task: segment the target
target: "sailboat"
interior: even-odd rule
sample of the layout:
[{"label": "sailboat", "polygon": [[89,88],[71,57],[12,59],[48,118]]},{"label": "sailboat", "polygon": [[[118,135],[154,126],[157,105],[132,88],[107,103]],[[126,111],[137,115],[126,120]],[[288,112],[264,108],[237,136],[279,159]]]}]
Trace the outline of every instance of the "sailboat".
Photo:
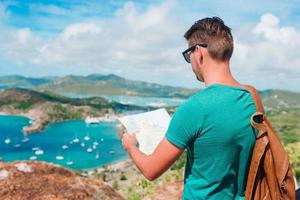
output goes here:
[{"label": "sailboat", "polygon": [[91,153],[93,150],[90,146],[87,150],[88,153]]},{"label": "sailboat", "polygon": [[21,147],[21,144],[15,144],[14,147],[17,148]]},{"label": "sailboat", "polygon": [[69,166],[74,164],[74,162],[72,161],[68,161],[66,164]]},{"label": "sailboat", "polygon": [[35,151],[35,155],[43,155],[44,153],[44,151],[40,149],[39,149]]},{"label": "sailboat", "polygon": [[70,160],[69,155],[66,163],[68,166],[75,164],[74,163],[74,162]]},{"label": "sailboat", "polygon": [[96,153],[96,157],[95,155],[96,159],[99,159],[99,149]]},{"label": "sailboat", "polygon": [[99,143],[96,141],[92,143],[94,144],[92,145],[98,146]]},{"label": "sailboat", "polygon": [[115,151],[114,150],[110,150],[109,153],[110,154],[115,154]]},{"label": "sailboat", "polygon": [[32,151],[36,151],[39,150],[39,147],[34,147],[33,146]]},{"label": "sailboat", "polygon": [[23,143],[25,143],[29,141],[29,137],[28,139],[27,134],[24,134],[24,136],[22,140]]},{"label": "sailboat", "polygon": [[28,159],[32,160],[36,160],[38,158],[36,156],[32,156]]},{"label": "sailboat", "polygon": [[78,137],[77,138],[77,134],[75,134],[75,138],[72,140],[74,143],[78,143],[80,141]]},{"label": "sailboat", "polygon": [[58,155],[56,155],[56,160],[64,160],[64,156],[62,154],[60,149],[58,152]]},{"label": "sailboat", "polygon": [[57,155],[59,156],[56,156],[56,160],[63,160],[65,158],[61,155]]},{"label": "sailboat", "polygon": [[11,142],[10,138],[6,138],[4,141],[5,144],[10,144]]},{"label": "sailboat", "polygon": [[86,141],[90,140],[90,137],[88,131],[86,135],[84,138],[85,141],[86,139]]}]

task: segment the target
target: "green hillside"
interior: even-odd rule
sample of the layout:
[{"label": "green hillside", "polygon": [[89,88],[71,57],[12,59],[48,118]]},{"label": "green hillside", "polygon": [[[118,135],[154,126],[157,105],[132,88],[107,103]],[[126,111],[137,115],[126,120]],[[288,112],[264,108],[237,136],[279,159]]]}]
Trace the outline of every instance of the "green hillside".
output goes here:
[{"label": "green hillside", "polygon": [[163,97],[174,97],[185,98],[189,96],[194,93],[198,89],[189,89],[178,87],[174,87],[140,81],[136,81],[128,80],[119,76],[113,74],[105,75],[96,74],[92,74],[87,76],[80,76],[70,75],[62,77],[53,77],[31,78],[20,76],[4,76],[0,77],[0,88],[15,87],[27,88],[36,90],[41,91],[49,91],[62,94],[67,93],[72,93],[76,94],[93,96],[114,95],[144,96]]},{"label": "green hillside", "polygon": [[0,77],[0,86],[12,87],[27,88],[31,88],[48,83],[52,81],[54,77],[53,78],[49,77],[41,78],[33,78],[16,75],[11,75],[9,76],[4,76]]},{"label": "green hillside", "polygon": [[91,74],[87,76],[76,76],[70,75],[56,80],[47,84],[41,85],[35,88],[41,91],[47,90],[52,91],[58,93],[73,93],[87,95],[93,95],[97,96],[104,95],[118,95],[141,96],[171,97],[179,97],[184,98],[189,96],[197,90],[193,89],[188,89],[177,87],[165,86],[153,83],[149,83],[140,81],[134,81],[123,78],[112,74],[108,75]]},{"label": "green hillside", "polygon": [[0,90],[0,112],[8,114],[25,115],[27,116],[31,114],[39,123],[41,125],[39,129],[41,129],[49,123],[52,122],[71,119],[81,119],[85,116],[102,116],[106,114],[117,114],[126,111],[147,110],[152,108],[148,107],[141,107],[130,105],[126,105],[111,101],[109,101],[101,97],[95,97],[83,99],[70,98],[59,95],[52,93],[43,93],[27,89],[13,88],[8,89]]}]

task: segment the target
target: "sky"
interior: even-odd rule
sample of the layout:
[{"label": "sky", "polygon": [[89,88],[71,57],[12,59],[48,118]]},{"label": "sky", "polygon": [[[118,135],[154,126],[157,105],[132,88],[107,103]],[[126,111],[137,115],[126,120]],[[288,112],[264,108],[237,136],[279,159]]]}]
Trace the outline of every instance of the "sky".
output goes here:
[{"label": "sky", "polygon": [[226,25],[231,28],[234,39],[234,51],[230,63],[232,72],[236,79],[242,83],[255,85],[258,89],[283,89],[300,92],[300,0],[254,0],[250,1],[234,0],[223,1],[219,0],[165,0],[128,1],[122,0],[91,0],[87,1],[77,0],[21,0],[17,1],[9,0],[0,0],[0,76],[16,74],[31,77],[77,75],[86,75],[94,73],[103,74],[115,74],[130,79],[191,88],[203,87],[203,83],[198,82],[189,64],[184,61],[181,52],[188,47],[183,36],[187,29],[196,21],[205,17],[217,16],[223,19]]}]

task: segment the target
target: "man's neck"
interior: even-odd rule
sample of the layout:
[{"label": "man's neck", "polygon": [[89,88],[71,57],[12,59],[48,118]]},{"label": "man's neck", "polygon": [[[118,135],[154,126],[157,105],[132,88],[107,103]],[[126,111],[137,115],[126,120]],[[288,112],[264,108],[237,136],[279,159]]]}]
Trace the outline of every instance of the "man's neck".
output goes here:
[{"label": "man's neck", "polygon": [[215,63],[217,62],[212,62],[203,73],[204,82],[206,87],[212,84],[217,84],[230,85],[237,86],[242,85],[237,81],[235,80],[231,73],[228,62],[221,62]]}]

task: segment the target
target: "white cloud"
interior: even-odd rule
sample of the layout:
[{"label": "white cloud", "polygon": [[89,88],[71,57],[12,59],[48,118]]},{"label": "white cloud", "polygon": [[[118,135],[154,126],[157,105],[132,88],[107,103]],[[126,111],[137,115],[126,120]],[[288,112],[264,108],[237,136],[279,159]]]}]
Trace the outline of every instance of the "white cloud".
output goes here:
[{"label": "white cloud", "polygon": [[[183,35],[188,27],[181,19],[181,13],[173,13],[180,6],[178,2],[170,0],[154,6],[149,6],[143,13],[138,9],[135,3],[129,1],[110,18],[86,21],[70,24],[54,37],[45,39],[40,37],[28,28],[16,30],[6,27],[0,34],[0,40],[3,44],[0,48],[6,58],[23,66],[33,65],[49,69],[55,65],[65,69],[71,73],[75,71],[83,74],[94,73],[113,73],[133,79],[158,82],[165,84],[188,86],[196,86],[197,82],[190,66],[184,62],[181,52],[186,46]],[[281,26],[279,18],[270,13],[262,15],[260,21],[255,24],[247,24],[234,30],[235,46],[232,62],[233,71],[239,81],[255,84],[260,88],[287,88],[298,90],[295,83],[300,83],[300,58],[299,54],[300,42],[300,32],[293,27]],[[63,12],[54,8],[54,12]],[[44,7],[38,7],[41,11]],[[0,16],[2,11],[0,6]]]},{"label": "white cloud", "polygon": [[247,27],[248,30],[237,30],[244,33],[248,31],[248,34],[236,34],[240,36],[236,40],[235,46],[236,46],[233,58],[233,64],[236,69],[238,75],[243,76],[246,81],[253,83],[264,83],[264,88],[284,88],[294,90],[298,90],[296,86],[299,82],[298,77],[300,77],[300,58],[299,54],[300,42],[300,34],[294,27],[280,27],[280,19],[272,14],[267,13],[261,16],[260,22],[252,27]]},{"label": "white cloud", "polygon": [[[38,36],[34,36],[28,27],[14,32],[14,39],[10,40],[5,49],[5,56],[10,59],[25,65],[32,65],[45,66],[58,65],[64,67],[78,67],[87,72],[90,69],[100,73],[118,73],[133,78],[137,77],[131,72],[137,72],[139,78],[151,81],[157,81],[165,79],[165,77],[174,76],[180,77],[182,72],[187,69],[180,53],[185,46],[183,37],[184,25],[176,20],[171,14],[171,10],[177,3],[173,1],[167,1],[159,5],[151,6],[143,13],[139,12],[133,2],[127,2],[122,9],[118,10],[112,19],[101,20],[89,22],[83,22],[69,25],[56,37],[42,41]],[[164,82],[171,84],[169,79]]]}]

